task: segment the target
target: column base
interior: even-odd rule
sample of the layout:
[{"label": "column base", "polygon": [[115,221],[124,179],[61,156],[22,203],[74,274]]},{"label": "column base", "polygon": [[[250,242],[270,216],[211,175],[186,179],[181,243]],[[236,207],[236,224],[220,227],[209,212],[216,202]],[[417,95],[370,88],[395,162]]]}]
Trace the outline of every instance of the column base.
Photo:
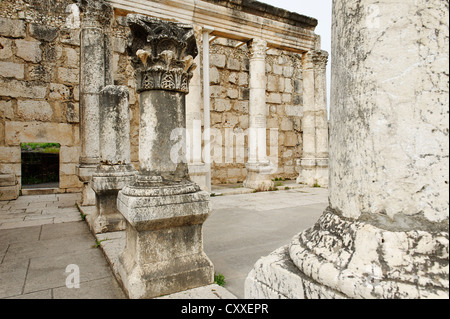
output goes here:
[{"label": "column base", "polygon": [[154,187],[142,187],[134,186],[126,187],[119,193],[117,202],[118,208],[127,221],[127,230],[126,247],[123,253],[119,258],[118,272],[124,288],[129,297],[133,299],[153,298],[211,284],[214,280],[214,266],[203,251],[203,240],[202,225],[211,212],[208,193],[200,190],[198,186],[192,183],[165,185],[156,182]]},{"label": "column base", "polygon": [[90,183],[92,176],[97,170],[97,164],[81,164],[76,168],[76,172],[81,182],[83,182],[81,201],[81,206],[96,206],[96,200],[95,193],[92,189]]},{"label": "column base", "polygon": [[254,267],[248,275],[245,281],[245,299],[343,299],[347,297],[326,287],[321,286],[300,272],[291,259],[289,253],[289,245],[286,245],[273,252],[269,255],[258,260]]},{"label": "column base", "polygon": [[0,201],[5,201],[18,199],[20,191],[20,186],[18,183],[14,174],[0,174]]},{"label": "column base", "polygon": [[365,216],[357,220],[347,219],[328,207],[316,225],[296,236],[288,247],[258,261],[246,280],[246,298],[260,298],[266,296],[283,296],[287,298],[325,298],[386,299],[449,298],[448,241],[448,230],[440,229],[436,226],[424,225],[421,230],[407,230],[415,217],[409,216],[397,217],[395,223],[386,216]]},{"label": "column base", "polygon": [[274,183],[271,179],[271,175],[274,171],[274,167],[268,162],[266,163],[247,163],[246,166],[247,171],[247,175],[246,179],[243,184],[244,187],[249,188],[265,191],[272,189],[274,187]]},{"label": "column base", "polygon": [[96,195],[96,208],[94,216],[89,218],[91,228],[94,233],[101,233],[125,230],[126,226],[126,222],[124,218],[117,208],[117,196],[119,191],[125,187],[133,183],[135,179],[136,171],[130,166],[117,165],[104,168],[100,168],[92,177],[91,186]]},{"label": "column base", "polygon": [[208,187],[206,177],[207,179],[207,174],[205,164],[203,163],[195,163],[193,164],[188,164],[189,171],[189,175],[192,181],[198,185],[199,186],[201,190],[208,191]]},{"label": "column base", "polygon": [[299,160],[300,172],[298,177],[296,181],[299,184],[304,184],[311,187],[319,185],[321,187],[328,187],[329,172],[328,169],[328,158],[316,158],[314,159],[303,159]]}]

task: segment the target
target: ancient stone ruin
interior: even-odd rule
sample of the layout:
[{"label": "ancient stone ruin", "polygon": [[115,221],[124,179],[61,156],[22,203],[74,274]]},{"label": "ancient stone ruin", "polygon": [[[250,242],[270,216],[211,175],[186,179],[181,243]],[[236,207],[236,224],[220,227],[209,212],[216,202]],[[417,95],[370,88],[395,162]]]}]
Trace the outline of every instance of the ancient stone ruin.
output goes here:
[{"label": "ancient stone ruin", "polygon": [[[210,201],[211,184],[236,183],[259,192],[274,188],[273,178],[287,178],[308,186],[329,186],[329,207],[313,227],[295,236],[290,244],[257,261],[246,281],[246,298],[448,298],[448,90],[448,1],[333,0],[333,73],[330,126],[327,117],[326,68],[330,55],[321,49],[319,36],[314,32],[318,20],[253,1],[239,0],[170,0],[166,1],[116,0],[25,0],[0,2],[0,201],[15,200],[19,195],[50,193],[82,193],[81,210],[88,213],[87,222],[95,234],[126,231],[126,245],[116,264],[116,275],[129,298],[152,298],[213,283],[214,267],[203,251],[203,224],[212,212]],[[59,186],[34,190],[24,188],[21,155],[22,143],[57,143],[59,147]]]},{"label": "ancient stone ruin", "polygon": [[320,38],[314,32],[318,20],[251,1],[184,1],[181,7],[178,0],[164,1],[146,1],[144,6],[137,0],[79,1],[66,0],[22,1],[3,0],[1,9],[0,90],[0,173],[4,175],[2,196],[17,197],[21,188],[23,194],[32,194],[31,190],[22,187],[21,143],[59,143],[59,186],[45,191],[54,193],[83,192],[82,206],[96,206],[96,194],[92,188],[92,177],[100,163],[100,93],[108,85],[126,86],[129,93],[130,161],[136,170],[139,166],[139,103],[133,74],[134,70],[126,52],[126,45],[129,32],[126,15],[135,11],[154,18],[192,24],[199,50],[186,104],[186,158],[192,178],[203,190],[211,191],[211,184],[245,183],[252,188],[266,189],[274,178],[292,179],[307,185],[327,186],[327,130],[326,103],[320,102],[306,105],[305,101],[326,101],[326,83],[318,79],[316,60],[303,63],[309,55],[320,52]]}]

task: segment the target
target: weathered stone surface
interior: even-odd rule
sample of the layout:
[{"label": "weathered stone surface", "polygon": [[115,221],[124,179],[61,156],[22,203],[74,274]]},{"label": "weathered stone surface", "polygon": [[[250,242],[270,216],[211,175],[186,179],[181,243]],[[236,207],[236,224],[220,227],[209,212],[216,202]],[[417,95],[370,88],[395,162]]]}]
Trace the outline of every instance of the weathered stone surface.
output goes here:
[{"label": "weathered stone surface", "polygon": [[11,62],[4,62],[0,61],[0,75],[1,77],[10,78],[15,78],[19,80],[24,79],[24,66],[25,65]]},{"label": "weathered stone surface", "polygon": [[0,38],[0,59],[7,59],[11,57],[13,55],[12,50],[12,44],[13,40],[1,37]]},{"label": "weathered stone surface", "polygon": [[212,54],[210,57],[210,64],[213,66],[220,68],[224,68],[226,64],[226,57],[225,55],[217,54]]},{"label": "weathered stone surface", "polygon": [[297,105],[286,105],[285,108],[286,115],[289,116],[302,117],[303,115],[303,109],[301,106]]},{"label": "weathered stone surface", "polygon": [[[302,272],[313,281],[323,284],[334,291],[338,291],[350,298],[446,298],[449,294],[448,273],[444,265],[448,264],[448,230],[436,224],[436,229],[430,232],[425,222],[422,227],[415,227],[414,231],[407,223],[407,218],[399,217],[392,223],[387,217],[383,224],[384,217],[366,222],[356,222],[341,216],[333,210],[328,209],[313,228],[309,229],[292,240],[289,249],[291,259]],[[333,248],[329,247],[329,243],[333,243]],[[327,238],[324,242],[321,238]]]},{"label": "weathered stone surface", "polygon": [[116,204],[118,192],[125,187],[133,183],[135,179],[135,171],[131,164],[130,151],[130,130],[128,106],[128,89],[123,86],[118,86],[108,85],[101,91],[100,126],[100,163],[92,177],[91,186],[96,194],[96,201],[97,205],[95,213],[90,219],[91,223],[91,227],[95,233],[99,233],[124,230],[126,226],[126,222],[117,208]]},{"label": "weathered stone surface", "polygon": [[19,40],[15,40],[16,48],[17,46],[17,51],[16,55],[21,58],[27,61],[34,63],[39,63],[42,59],[42,51],[40,47],[41,42],[37,41]]},{"label": "weathered stone surface", "polygon": [[50,83],[49,88],[49,99],[54,100],[68,100],[70,96],[70,90],[66,85],[62,84],[54,83]]},{"label": "weathered stone surface", "polygon": [[0,174],[0,201],[13,200],[17,199],[19,195],[19,191],[20,187],[17,182],[16,177],[14,174]]},{"label": "weathered stone surface", "polygon": [[67,102],[66,107],[66,118],[68,123],[79,123],[79,103],[77,103]]},{"label": "weathered stone surface", "polygon": [[245,298],[248,299],[346,299],[345,296],[336,291],[322,287],[318,285],[300,272],[292,261],[289,255],[289,246],[283,246],[269,255],[258,260],[246,279],[245,284]]},{"label": "weathered stone surface", "polygon": [[17,112],[18,116],[27,121],[52,121],[53,111],[49,103],[45,101],[21,100],[17,101]]},{"label": "weathered stone surface", "polygon": [[20,145],[23,141],[40,143],[51,142],[59,143],[62,145],[74,145],[74,137],[72,125],[62,123],[34,122],[19,122],[11,121],[5,123],[5,142],[9,145]]},{"label": "weathered stone surface", "polygon": [[[433,1],[428,6],[427,2],[405,3],[397,7],[394,2],[386,1],[376,7],[380,10],[380,17],[372,21],[363,12],[359,12],[363,25],[374,23],[373,27],[364,32],[364,47],[348,56],[343,54],[339,49],[349,44],[340,39],[336,41],[334,49],[336,65],[335,78],[340,84],[332,90],[334,117],[331,117],[330,145],[349,145],[346,149],[333,149],[333,158],[329,164],[336,168],[330,178],[331,198],[333,206],[341,210],[346,217],[357,218],[364,212],[378,213],[383,212],[392,218],[397,214],[415,215],[422,212],[427,219],[435,221],[448,220],[449,213],[448,196],[448,106],[448,46],[444,44],[448,38],[448,6],[445,2]],[[347,195],[345,189],[365,189],[367,181],[371,182],[370,196]],[[346,28],[343,24],[337,31],[341,34],[350,34],[361,25],[350,25]],[[336,7],[336,14],[343,19],[348,16],[347,6]],[[391,21],[396,17],[402,17],[395,28],[384,22]],[[351,78],[349,74],[357,74],[359,65],[367,70],[358,77]],[[353,167],[355,174],[346,174],[347,165],[337,165],[344,162]],[[366,51],[372,57],[363,61],[360,57]],[[415,22],[424,25],[418,30],[414,29]],[[352,103],[348,102],[358,94],[362,95]],[[439,34],[428,38],[429,32]],[[365,176],[364,181],[355,176]],[[352,139],[346,139],[351,131]],[[353,43],[362,41],[352,38]],[[416,43],[421,43],[418,50]]]},{"label": "weathered stone surface", "polygon": [[[299,100],[300,95],[294,95],[294,104],[302,104],[302,120],[301,124],[303,133],[302,160],[300,163],[313,163],[306,166],[301,166],[299,175],[297,179],[297,183],[302,183],[311,186],[315,185],[328,186],[328,172],[323,166],[317,167],[317,159],[324,159],[328,158],[328,131],[327,112],[326,83],[326,67],[328,59],[328,53],[321,50],[316,50],[306,53],[303,59],[303,84],[305,88],[303,91],[303,101]],[[287,112],[293,110],[287,108]]]},{"label": "weathered stone surface", "polygon": [[0,79],[0,95],[12,97],[27,98],[44,99],[46,95],[47,91],[47,87],[40,84],[38,84],[27,82],[15,80]]},{"label": "weathered stone surface", "polygon": [[[127,247],[135,247],[135,249],[126,249],[121,257],[119,272],[130,298],[150,298],[205,285],[213,281],[213,267],[207,256],[203,253],[202,225],[211,212],[208,192],[200,192],[196,185],[193,193],[187,192],[189,188],[177,186],[167,188],[167,194],[165,194],[165,187],[159,187],[145,191],[149,196],[122,196],[120,192],[118,200],[118,208],[130,224],[127,228]],[[126,187],[125,193],[129,192]]]},{"label": "weathered stone surface", "polygon": [[[99,93],[104,86],[113,84],[112,49],[112,44],[110,30],[111,24],[113,20],[113,11],[112,6],[103,1],[82,0],[80,4],[80,8],[83,13],[83,18],[79,35],[80,53],[79,61],[80,65],[79,74],[79,85],[80,99],[79,103],[81,128],[80,130],[81,150],[79,177],[85,184],[83,188],[82,205],[90,205],[95,204],[95,194],[87,183],[91,178],[91,174],[96,168],[99,163],[100,156],[99,127],[99,113],[100,106]],[[67,69],[67,82],[76,84],[74,74],[71,69]],[[65,52],[67,60],[74,63],[75,58],[70,50]],[[61,70],[63,75],[66,74],[65,70]],[[71,39],[73,36],[73,30],[71,30]]]},{"label": "weathered stone surface", "polygon": [[70,68],[60,67],[57,70],[57,76],[58,80],[62,83],[71,84],[78,84],[79,82],[79,70],[74,68]]},{"label": "weathered stone surface", "polygon": [[20,20],[6,18],[0,17],[0,35],[2,36],[16,38],[24,38],[26,35],[26,26],[24,21]]},{"label": "weathered stone surface", "polygon": [[33,23],[29,25],[29,27],[30,35],[38,40],[50,42],[55,40],[58,35],[58,28],[51,26],[44,25],[35,23]]}]

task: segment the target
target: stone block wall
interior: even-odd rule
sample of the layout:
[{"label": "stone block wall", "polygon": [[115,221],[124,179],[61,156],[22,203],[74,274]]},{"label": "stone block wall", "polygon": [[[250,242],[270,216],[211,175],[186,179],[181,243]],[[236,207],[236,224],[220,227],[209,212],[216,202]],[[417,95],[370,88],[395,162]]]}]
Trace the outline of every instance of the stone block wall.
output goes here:
[{"label": "stone block wall", "polygon": [[[249,54],[247,45],[243,45],[237,48],[239,42],[228,39],[219,38],[212,43],[210,53],[211,127],[221,131],[217,138],[222,138],[221,161],[219,154],[217,162],[212,164],[212,183],[235,183],[245,180],[247,172],[245,166],[247,159],[247,141],[246,131],[249,127]],[[266,92],[267,104],[267,148],[272,162],[277,161],[278,171],[272,176],[293,179],[299,175],[295,168],[295,159],[301,157],[301,130],[302,104],[302,78],[301,55],[275,49],[268,49],[266,60],[266,68],[267,88]],[[270,153],[270,145],[276,146],[276,142],[270,142],[270,129],[278,129],[278,147],[277,151]],[[237,136],[245,136],[244,158],[237,156],[238,147],[236,144],[238,140]],[[227,136],[235,135],[234,142],[226,144]],[[212,148],[215,149],[221,143],[212,143]]]},{"label": "stone block wall", "polygon": [[4,174],[15,174],[19,183],[21,179],[21,158],[20,143],[40,142],[60,143],[60,192],[76,192],[80,190],[80,183],[75,173],[75,169],[79,159],[79,111],[78,90],[79,74],[78,70],[79,60],[79,30],[67,26],[66,19],[72,13],[65,10],[73,1],[13,1],[7,0],[0,3],[0,172]]}]

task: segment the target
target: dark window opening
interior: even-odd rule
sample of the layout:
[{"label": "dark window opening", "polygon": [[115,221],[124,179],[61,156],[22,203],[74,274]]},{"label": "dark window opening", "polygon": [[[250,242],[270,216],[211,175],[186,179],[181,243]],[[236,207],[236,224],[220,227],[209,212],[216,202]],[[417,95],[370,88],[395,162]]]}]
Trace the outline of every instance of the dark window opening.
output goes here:
[{"label": "dark window opening", "polygon": [[60,145],[57,143],[21,143],[21,154],[22,188],[59,188],[59,155]]}]

